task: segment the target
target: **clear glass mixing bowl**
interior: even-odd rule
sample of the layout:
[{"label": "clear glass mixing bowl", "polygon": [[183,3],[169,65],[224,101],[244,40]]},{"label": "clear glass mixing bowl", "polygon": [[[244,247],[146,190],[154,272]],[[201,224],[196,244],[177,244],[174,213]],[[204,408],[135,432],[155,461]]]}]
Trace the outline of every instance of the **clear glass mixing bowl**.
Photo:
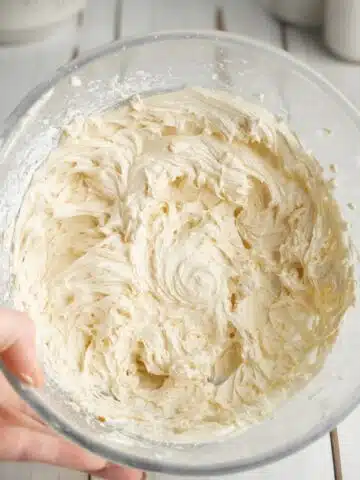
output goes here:
[{"label": "clear glass mixing bowl", "polygon": [[[181,88],[187,85],[227,90],[266,107],[289,122],[306,147],[314,152],[324,168],[325,175],[331,177],[331,164],[338,165],[336,194],[345,219],[349,222],[349,231],[356,248],[360,240],[360,217],[349,206],[360,204],[360,116],[347,100],[323,78],[284,52],[246,38],[212,32],[166,32],[118,42],[95,51],[83,58],[63,67],[49,80],[40,85],[28,95],[6,121],[1,131],[0,168],[0,204],[1,250],[0,293],[5,303],[11,306],[11,227],[32,174],[57,142],[61,126],[78,114],[86,114],[118,104],[136,93],[148,93]],[[336,425],[360,400],[360,369],[358,365],[360,346],[360,312],[357,306],[347,313],[336,344],[323,369],[307,386],[278,409],[273,417],[236,436],[202,444],[182,445],[158,444],[125,435],[97,422],[89,423],[84,414],[74,409],[48,377],[45,388],[38,391],[25,387],[5,372],[15,389],[52,427],[84,447],[115,462],[127,464],[141,469],[188,475],[206,476],[246,470],[281,458],[312,442]],[[356,265],[355,273],[358,280],[360,270]]]}]

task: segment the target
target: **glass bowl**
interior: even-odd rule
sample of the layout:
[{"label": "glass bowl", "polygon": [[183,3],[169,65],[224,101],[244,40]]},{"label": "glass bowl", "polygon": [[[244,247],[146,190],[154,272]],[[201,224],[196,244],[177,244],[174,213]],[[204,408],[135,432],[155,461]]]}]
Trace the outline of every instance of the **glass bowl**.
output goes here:
[{"label": "glass bowl", "polygon": [[[327,177],[334,176],[332,165],[338,165],[336,196],[345,219],[349,224],[349,232],[356,249],[360,240],[360,218],[352,208],[360,202],[358,180],[360,165],[360,116],[348,101],[323,78],[284,52],[247,38],[214,32],[164,32],[118,42],[94,51],[88,55],[59,69],[53,77],[39,86],[26,97],[6,121],[0,133],[0,174],[1,189],[0,202],[1,252],[0,293],[5,304],[11,307],[11,230],[24,194],[34,171],[44,160],[59,138],[60,128],[78,114],[85,115],[120,103],[136,93],[146,94],[191,86],[224,89],[267,108],[290,123],[305,146],[317,156]],[[235,436],[218,439],[208,439],[208,443],[180,445],[150,442],[135,436],[131,437],[98,422],[89,422],[84,414],[73,407],[48,377],[45,387],[39,391],[23,386],[5,370],[7,376],[21,397],[33,407],[43,419],[62,434],[86,448],[116,463],[123,463],[140,469],[206,477],[250,469],[279,459],[305,446],[330,430],[352,410],[360,399],[360,370],[357,365],[360,346],[359,306],[347,312],[337,341],[322,370],[306,387],[277,409],[272,417]],[[359,279],[359,267],[355,265],[355,276]]]}]

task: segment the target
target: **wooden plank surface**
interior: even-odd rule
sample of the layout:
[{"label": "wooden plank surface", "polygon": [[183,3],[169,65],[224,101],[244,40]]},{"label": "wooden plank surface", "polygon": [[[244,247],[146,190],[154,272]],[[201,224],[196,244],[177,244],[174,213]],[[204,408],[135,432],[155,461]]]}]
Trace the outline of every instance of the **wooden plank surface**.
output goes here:
[{"label": "wooden plank surface", "polygon": [[[136,0],[136,4],[131,0],[124,0],[122,23],[122,32],[126,35],[133,35],[158,30],[198,28],[203,29],[214,28],[215,7],[220,6],[224,8],[226,25],[228,30],[247,35],[269,42],[277,46],[281,47],[281,34],[279,25],[273,18],[269,17],[259,5],[252,0],[232,1],[224,0],[220,2],[209,0],[194,2],[188,0],[181,3],[181,10],[176,0],[165,0],[152,2]],[[250,472],[228,476],[228,480],[264,480],[291,479],[298,480],[313,479],[332,480],[334,476],[329,438],[326,436],[306,449],[294,455],[272,465]],[[146,22],[143,15],[140,28],[136,21],[137,12],[143,9],[149,13]],[[179,480],[179,477],[157,474],[155,480]]]},{"label": "wooden plank surface", "polygon": [[226,25],[228,30],[242,35],[246,35],[266,42],[276,46],[281,47],[281,32],[277,21],[266,13],[258,1],[247,0],[243,1],[233,1],[223,0],[220,2],[215,2],[223,7]]},{"label": "wooden plank surface", "polygon": [[[21,98],[33,87],[46,78],[60,66],[82,52],[113,40],[115,29],[114,15],[116,0],[89,0],[86,12],[70,20],[66,26],[44,41],[28,45],[11,47],[0,47],[0,92],[6,91],[6,95],[1,95],[0,99],[1,103],[0,121],[14,108]],[[47,465],[23,463],[19,464],[9,463],[0,464],[0,480],[89,480],[88,474]]]},{"label": "wooden plank surface", "polygon": [[[360,65],[351,63],[344,62],[333,56],[327,51],[323,44],[320,31],[316,30],[304,31],[298,30],[292,27],[288,27],[286,33],[289,51],[303,60],[315,69],[321,73],[337,87],[358,108],[360,108]],[[360,457],[359,453],[360,435],[360,406],[356,410],[347,417],[337,428],[342,472],[342,476],[338,473],[338,479],[351,480],[358,480],[360,477]]]},{"label": "wooden plank surface", "polygon": [[[274,479],[311,480],[319,479],[326,480],[333,480],[334,476],[330,442],[329,437],[325,436],[307,448],[287,458],[268,466],[249,472],[229,477],[235,480],[276,480]],[[279,23],[272,17],[268,15],[258,2],[254,2],[251,0],[238,1],[231,2],[224,0],[221,3],[224,9],[226,26],[229,31],[256,38],[281,48],[285,47],[282,40],[282,34]]]},{"label": "wooden plank surface", "polygon": [[338,427],[338,431],[340,448],[341,460],[343,476],[344,480],[358,480],[360,476],[360,457],[359,453],[360,437],[360,407],[357,407]]},{"label": "wooden plank surface", "polygon": [[[78,42],[75,54],[79,55],[92,49],[111,42],[119,37],[121,33],[119,29],[122,3],[120,0],[92,0],[88,0],[87,7],[83,15],[82,21],[79,27]],[[96,480],[99,478],[91,474],[87,480]]]},{"label": "wooden plank surface", "polygon": [[25,94],[56,70],[59,66],[66,62],[70,59],[73,47],[76,42],[77,29],[76,28],[76,19],[73,18],[44,42],[39,42],[27,45],[13,46],[0,46],[0,100],[1,104],[0,115],[0,123],[11,112]]},{"label": "wooden plank surface", "polygon": [[359,64],[350,63],[344,62],[330,54],[323,44],[322,36],[320,30],[300,30],[293,27],[287,27],[286,33],[288,48],[290,52],[304,60],[311,66],[326,77],[350,99],[358,107],[360,107],[360,68]]}]

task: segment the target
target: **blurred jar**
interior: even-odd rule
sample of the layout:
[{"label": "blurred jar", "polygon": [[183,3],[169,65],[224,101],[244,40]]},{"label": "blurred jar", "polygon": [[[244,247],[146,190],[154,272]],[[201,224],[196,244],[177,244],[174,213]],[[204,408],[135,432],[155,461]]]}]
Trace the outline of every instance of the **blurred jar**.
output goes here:
[{"label": "blurred jar", "polygon": [[350,61],[360,62],[360,0],[325,0],[325,20],[324,39],[325,43],[331,51],[343,59]]},{"label": "blurred jar", "polygon": [[276,17],[285,22],[300,26],[309,27],[319,26],[323,23],[324,7],[324,0],[261,0],[262,4]]},{"label": "blurred jar", "polygon": [[85,7],[86,0],[0,0],[0,43],[23,43],[44,38],[51,33],[63,23],[68,21],[72,16]]}]

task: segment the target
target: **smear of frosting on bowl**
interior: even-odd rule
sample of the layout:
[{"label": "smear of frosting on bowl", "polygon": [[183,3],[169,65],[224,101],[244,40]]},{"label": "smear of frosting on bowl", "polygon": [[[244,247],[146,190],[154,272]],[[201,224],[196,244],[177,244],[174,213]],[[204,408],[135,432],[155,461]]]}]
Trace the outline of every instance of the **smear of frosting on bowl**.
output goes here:
[{"label": "smear of frosting on bowl", "polygon": [[345,226],[329,185],[323,178],[320,165],[308,154],[288,127],[262,108],[230,95],[201,89],[189,89],[131,101],[127,106],[86,118],[78,118],[65,128],[59,145],[35,175],[23,203],[17,223],[14,245],[15,300],[36,321],[39,342],[48,372],[77,405],[103,422],[118,422],[148,437],[165,440],[248,426],[272,412],[278,404],[315,375],[336,338],[341,319],[354,299],[354,278],[343,233]]}]

